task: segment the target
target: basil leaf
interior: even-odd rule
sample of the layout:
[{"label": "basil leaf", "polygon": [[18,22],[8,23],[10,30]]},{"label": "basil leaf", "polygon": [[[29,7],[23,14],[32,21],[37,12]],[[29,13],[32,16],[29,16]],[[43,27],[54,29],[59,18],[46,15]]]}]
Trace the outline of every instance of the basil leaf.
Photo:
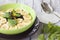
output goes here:
[{"label": "basil leaf", "polygon": [[17,21],[12,19],[8,19],[9,26],[15,26],[17,23]]},{"label": "basil leaf", "polygon": [[11,18],[11,16],[9,12],[7,12],[2,16],[5,18]]},{"label": "basil leaf", "polygon": [[12,11],[12,15],[16,17],[20,17],[21,15],[22,14],[18,13],[14,10]]},{"label": "basil leaf", "polygon": [[22,15],[20,13],[15,13],[17,14],[14,16],[19,17]]},{"label": "basil leaf", "polygon": [[16,11],[14,10],[11,12],[13,17],[14,16],[16,15]]}]

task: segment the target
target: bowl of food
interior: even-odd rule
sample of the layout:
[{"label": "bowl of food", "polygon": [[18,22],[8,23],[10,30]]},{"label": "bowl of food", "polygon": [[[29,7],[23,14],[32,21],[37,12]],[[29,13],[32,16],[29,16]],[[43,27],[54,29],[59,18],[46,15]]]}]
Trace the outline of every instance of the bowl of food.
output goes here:
[{"label": "bowl of food", "polygon": [[26,5],[22,4],[7,4],[0,6],[0,33],[4,34],[8,34],[9,35],[21,33],[29,29],[33,24],[36,18],[36,15],[33,9]]}]

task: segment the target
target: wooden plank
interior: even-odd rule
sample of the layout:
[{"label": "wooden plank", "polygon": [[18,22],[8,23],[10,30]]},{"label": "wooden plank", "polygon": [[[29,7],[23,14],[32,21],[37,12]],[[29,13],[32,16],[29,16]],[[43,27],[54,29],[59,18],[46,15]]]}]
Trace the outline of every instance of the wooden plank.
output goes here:
[{"label": "wooden plank", "polygon": [[7,0],[7,3],[16,3],[16,0]]},{"label": "wooden plank", "polygon": [[0,40],[29,40],[29,38],[19,39],[12,39],[0,38]]},{"label": "wooden plank", "polygon": [[[33,3],[33,8],[35,11],[38,18],[40,19],[39,16],[40,18],[41,8],[41,4],[42,0],[34,0]],[[33,38],[30,40],[37,40],[38,35],[40,34],[41,30],[40,30],[42,28],[39,28],[39,30],[30,38]],[[40,26],[42,27],[42,25]]]},{"label": "wooden plank", "polygon": [[16,0],[0,0],[0,5],[6,4],[9,3],[16,3]]},{"label": "wooden plank", "polygon": [[30,37],[26,37],[28,38],[18,39],[19,40],[30,40]]},{"label": "wooden plank", "polygon": [[50,0],[42,0],[43,2],[50,3]]},{"label": "wooden plank", "polygon": [[41,33],[42,27],[43,29],[43,25],[44,24],[40,23],[38,31],[33,35],[32,34],[31,40],[37,40],[38,37]]},{"label": "wooden plank", "polygon": [[60,12],[60,0],[51,0],[52,2],[51,1],[52,6],[56,12],[57,11],[59,14]]},{"label": "wooden plank", "polygon": [[28,5],[28,6],[32,7],[33,3],[33,0],[18,0],[18,3],[20,3]]},{"label": "wooden plank", "polygon": [[17,3],[19,3],[24,4],[24,0],[18,0]]},{"label": "wooden plank", "polygon": [[33,6],[33,0],[25,0],[24,3],[25,4],[31,7]]},{"label": "wooden plank", "polygon": [[0,5],[7,3],[6,2],[6,0],[0,0]]},{"label": "wooden plank", "polygon": [[33,7],[36,13],[37,17],[39,17],[39,15],[41,12],[41,0],[34,0],[34,2]]},{"label": "wooden plank", "polygon": [[[51,0],[51,6],[55,9],[53,10],[59,13],[60,13],[60,0]],[[58,23],[55,24],[60,26],[60,20]]]}]

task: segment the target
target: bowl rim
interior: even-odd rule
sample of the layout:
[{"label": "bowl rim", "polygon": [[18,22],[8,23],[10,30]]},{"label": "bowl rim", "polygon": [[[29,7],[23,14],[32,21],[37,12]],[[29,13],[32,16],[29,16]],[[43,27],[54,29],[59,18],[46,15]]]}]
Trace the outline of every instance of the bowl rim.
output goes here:
[{"label": "bowl rim", "polygon": [[[30,12],[30,11],[33,12],[31,14],[32,17],[33,17],[32,22],[29,24],[19,29],[18,30],[16,29],[16,30],[14,29],[14,30],[6,30],[6,29],[2,29],[0,28],[0,33],[3,33],[3,34],[16,34],[21,32],[24,32],[25,30],[22,30],[22,29],[25,29],[28,30],[33,24],[36,18],[36,14],[35,14],[35,11],[30,7],[24,4],[5,4],[0,6],[0,10],[3,10],[3,9],[6,10],[9,9],[10,5],[13,9],[16,5],[18,9],[18,5],[19,7],[21,6],[21,7],[24,7],[25,8],[25,11],[27,9],[28,12]],[[18,31],[17,33],[13,33],[13,31],[15,32],[17,30]],[[22,31],[20,31],[21,29]],[[7,6],[7,9],[6,9]],[[34,14],[32,15],[32,14]],[[28,26],[30,26],[28,27]],[[10,32],[12,32],[10,33]],[[29,10],[29,11],[28,10]],[[4,32],[3,31],[4,31]],[[20,32],[19,31],[20,31]]]}]

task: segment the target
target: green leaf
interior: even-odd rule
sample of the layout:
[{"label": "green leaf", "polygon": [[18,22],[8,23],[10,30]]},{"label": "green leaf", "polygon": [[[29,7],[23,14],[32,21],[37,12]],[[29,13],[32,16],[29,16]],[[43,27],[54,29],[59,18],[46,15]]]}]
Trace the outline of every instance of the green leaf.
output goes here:
[{"label": "green leaf", "polygon": [[15,13],[17,14],[14,16],[19,17],[22,15],[20,13]]},{"label": "green leaf", "polygon": [[56,32],[60,33],[60,27],[56,25],[52,25],[51,29],[49,31],[50,35],[49,36],[55,33]]},{"label": "green leaf", "polygon": [[54,24],[53,24],[49,22],[48,25],[49,29],[53,27]]},{"label": "green leaf", "polygon": [[47,24],[44,24],[43,27],[43,33],[48,33],[48,31],[49,29]]},{"label": "green leaf", "polygon": [[50,38],[49,36],[48,39],[55,40],[55,39],[60,40],[60,34],[57,33],[59,32],[54,32],[56,33],[51,34]]},{"label": "green leaf", "polygon": [[42,31],[48,35],[48,38],[46,39],[51,40],[57,40],[55,39],[60,40],[60,26],[58,26],[49,22],[48,24],[44,24],[43,30],[45,31]]},{"label": "green leaf", "polygon": [[15,16],[16,14],[16,12],[13,8],[12,15]]},{"label": "green leaf", "polygon": [[13,19],[8,19],[9,26],[15,26],[17,23],[17,21]]},{"label": "green leaf", "polygon": [[44,33],[49,33],[53,27],[53,23],[52,25],[50,22],[47,24],[42,25],[45,27],[43,27]]},{"label": "green leaf", "polygon": [[9,12],[7,12],[2,16],[5,18],[11,18],[11,16]]},{"label": "green leaf", "polygon": [[38,37],[38,40],[44,40],[45,38],[44,39],[44,34],[40,34]]},{"label": "green leaf", "polygon": [[12,11],[12,15],[16,17],[20,17],[21,15],[22,14],[18,13],[14,10]]}]

